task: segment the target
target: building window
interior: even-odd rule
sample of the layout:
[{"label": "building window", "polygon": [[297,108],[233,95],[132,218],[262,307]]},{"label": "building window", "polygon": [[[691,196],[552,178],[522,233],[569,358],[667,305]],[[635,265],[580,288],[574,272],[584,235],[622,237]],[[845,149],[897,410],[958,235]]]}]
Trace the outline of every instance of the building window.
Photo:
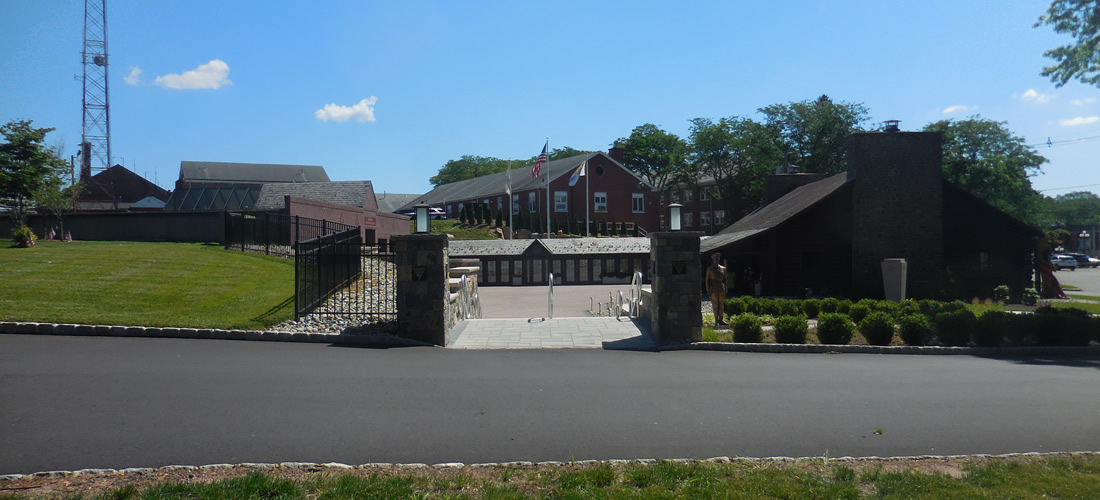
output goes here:
[{"label": "building window", "polygon": [[683,192],[683,198],[684,202],[689,202],[693,201],[693,191],[690,189],[684,189]]},{"label": "building window", "polygon": [[702,188],[701,190],[700,188],[699,199],[701,201],[706,201],[710,198],[708,190],[704,188]]},{"label": "building window", "polygon": [[714,213],[714,220],[716,225],[725,225],[725,210],[716,210]]},{"label": "building window", "polygon": [[607,212],[607,192],[596,192],[594,195],[594,212]]},{"label": "building window", "polygon": [[671,203],[679,203],[680,201],[680,194],[679,190],[673,190],[670,194]]},{"label": "building window", "polygon": [[694,214],[690,212],[683,212],[682,215],[682,220],[684,228],[693,227],[694,221]]},{"label": "building window", "polygon": [[518,215],[520,211],[519,198],[519,194],[512,194],[512,215]]},{"label": "building window", "polygon": [[564,191],[554,191],[554,207],[555,212],[568,212],[568,193]]},{"label": "building window", "polygon": [[536,192],[529,192],[529,213],[535,213],[537,210],[537,203]]},{"label": "building window", "polygon": [[701,227],[706,227],[710,226],[711,222],[711,212],[700,212],[700,223]]},{"label": "building window", "polygon": [[503,210],[502,209],[503,205],[502,204],[502,197],[498,197],[497,200],[497,211]]},{"label": "building window", "polygon": [[665,203],[665,197],[663,193],[659,195],[659,205],[663,206]]},{"label": "building window", "polygon": [[663,215],[659,215],[659,230],[665,230],[665,215],[661,214]]},{"label": "building window", "polygon": [[644,213],[644,195],[641,193],[632,193],[632,213]]}]

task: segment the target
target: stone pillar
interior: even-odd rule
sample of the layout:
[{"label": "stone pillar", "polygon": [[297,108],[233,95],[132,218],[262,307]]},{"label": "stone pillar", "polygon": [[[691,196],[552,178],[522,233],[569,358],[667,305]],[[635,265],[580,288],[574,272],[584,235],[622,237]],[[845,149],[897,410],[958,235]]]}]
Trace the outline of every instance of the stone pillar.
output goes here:
[{"label": "stone pillar", "polygon": [[446,346],[449,340],[448,307],[448,239],[446,235],[424,234],[396,235],[392,237],[397,273],[397,309],[398,335],[442,346]]},{"label": "stone pillar", "polygon": [[651,329],[654,339],[659,344],[702,341],[702,320],[701,305],[703,270],[700,255],[700,239],[703,232],[650,232],[651,246],[651,272],[652,306],[650,311]]}]

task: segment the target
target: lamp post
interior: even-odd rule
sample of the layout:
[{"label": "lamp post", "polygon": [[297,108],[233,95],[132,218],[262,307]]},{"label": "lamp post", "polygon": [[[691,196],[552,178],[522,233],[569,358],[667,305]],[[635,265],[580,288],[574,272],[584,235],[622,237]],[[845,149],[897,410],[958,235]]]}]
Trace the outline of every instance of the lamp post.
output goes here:
[{"label": "lamp post", "polygon": [[669,227],[670,231],[681,231],[681,213],[682,205],[678,203],[673,203],[668,205],[669,213]]},{"label": "lamp post", "polygon": [[1087,230],[1083,230],[1078,236],[1079,240],[1078,245],[1080,250],[1087,250],[1091,249],[1090,240],[1091,235]]},{"label": "lamp post", "polygon": [[415,233],[420,234],[425,234],[430,233],[430,228],[429,205],[421,203],[414,206],[415,212]]}]

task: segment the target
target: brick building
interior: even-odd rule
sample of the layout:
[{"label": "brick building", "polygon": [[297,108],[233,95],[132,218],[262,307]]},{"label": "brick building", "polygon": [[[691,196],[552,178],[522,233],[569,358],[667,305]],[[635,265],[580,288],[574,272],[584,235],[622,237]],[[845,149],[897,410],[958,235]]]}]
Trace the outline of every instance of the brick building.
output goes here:
[{"label": "brick building", "polygon": [[90,176],[90,171],[82,172],[83,189],[77,195],[75,207],[77,211],[103,211],[128,210],[136,204],[140,205],[134,209],[163,207],[170,197],[171,193],[120,165],[116,165]]},{"label": "brick building", "polygon": [[[612,223],[621,231],[631,232],[636,224],[642,234],[658,229],[658,211],[657,196],[651,185],[626,168],[610,154],[596,152],[550,161],[541,167],[549,171],[551,204],[551,216],[558,219],[560,225],[568,218],[578,221],[584,221],[587,207],[590,220],[601,225]],[[513,215],[536,214],[545,225],[547,205],[546,172],[536,179],[530,176],[531,164],[511,170],[511,204],[507,195],[508,173],[501,172],[440,186],[408,203],[403,209],[422,203],[444,208],[449,217],[458,217],[463,206],[474,203],[489,204],[494,211],[511,209]],[[573,186],[569,186],[570,177],[582,163],[587,161],[586,175]]]},{"label": "brick building", "polygon": [[778,184],[792,190],[701,243],[702,254],[720,252],[734,276],[734,293],[754,294],[757,282],[763,295],[803,295],[807,289],[822,295],[882,298],[883,290],[880,263],[887,258],[905,258],[908,263],[909,295],[916,298],[989,296],[995,286],[1005,284],[1017,292],[1030,285],[1039,231],[1000,211],[942,178],[942,135],[938,133],[892,132],[852,134],[847,143],[848,171],[814,182],[804,183],[810,177],[781,179]]}]

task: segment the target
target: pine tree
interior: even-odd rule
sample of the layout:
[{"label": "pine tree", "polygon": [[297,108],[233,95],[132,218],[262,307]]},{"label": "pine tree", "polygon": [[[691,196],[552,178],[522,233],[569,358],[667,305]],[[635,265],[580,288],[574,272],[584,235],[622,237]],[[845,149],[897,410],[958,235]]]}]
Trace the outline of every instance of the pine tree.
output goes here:
[{"label": "pine tree", "polygon": [[500,209],[496,211],[496,217],[495,219],[496,227],[503,228],[505,224],[503,216],[503,211],[504,210]]},{"label": "pine tree", "polygon": [[459,219],[462,224],[468,224],[468,208],[466,205],[462,205],[460,209]]}]

